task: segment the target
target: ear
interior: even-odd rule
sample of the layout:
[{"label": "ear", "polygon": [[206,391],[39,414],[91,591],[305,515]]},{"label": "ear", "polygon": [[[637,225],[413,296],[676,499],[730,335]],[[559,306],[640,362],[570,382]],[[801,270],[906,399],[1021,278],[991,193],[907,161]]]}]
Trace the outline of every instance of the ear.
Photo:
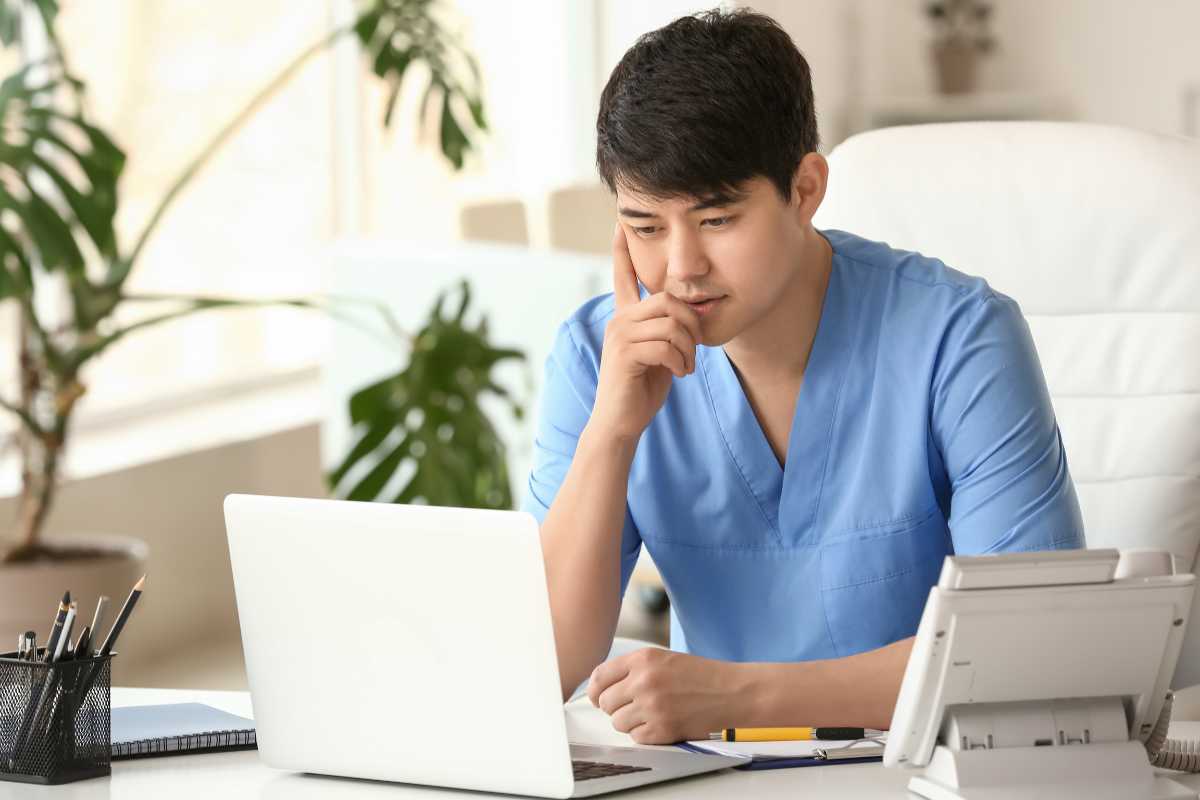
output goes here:
[{"label": "ear", "polygon": [[827,187],[829,168],[827,160],[820,153],[810,152],[804,156],[794,172],[792,180],[792,195],[791,204],[801,223],[806,225],[810,223],[822,201]]}]

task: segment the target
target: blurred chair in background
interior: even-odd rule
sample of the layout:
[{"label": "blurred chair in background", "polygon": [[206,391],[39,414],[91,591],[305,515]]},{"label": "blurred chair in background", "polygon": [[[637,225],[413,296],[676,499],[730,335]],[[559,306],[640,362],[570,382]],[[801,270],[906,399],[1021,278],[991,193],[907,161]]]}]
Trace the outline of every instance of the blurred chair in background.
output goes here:
[{"label": "blurred chair in background", "polygon": [[466,204],[460,212],[462,236],[465,241],[531,245],[533,238],[530,229],[540,232],[537,238],[550,250],[605,255],[610,254],[613,229],[616,221],[615,200],[604,184],[596,183],[559,188],[546,193],[544,205],[539,202],[529,205],[517,199],[488,201]]},{"label": "blurred chair in background", "polygon": [[597,183],[557,189],[548,195],[547,212],[549,219],[549,244],[551,248],[601,254],[611,253],[614,227],[616,222],[615,199],[604,184]]},{"label": "blurred chair in background", "polygon": [[[830,184],[814,225],[843,230],[943,259],[949,266],[983,278],[1022,305],[1040,355],[1082,509],[1088,547],[1157,548],[1173,552],[1178,571],[1194,571],[1200,541],[1200,340],[1200,147],[1190,140],[1098,125],[1055,122],[970,122],[877,130],[852,137],[830,153]],[[1186,687],[1200,682],[1200,621],[1195,607],[1175,683]],[[1195,700],[1180,698],[1175,715],[1195,719]]]},{"label": "blurred chair in background", "polygon": [[460,225],[463,239],[467,241],[492,242],[505,244],[528,245],[530,240],[525,206],[520,200],[506,200],[470,204],[463,206],[460,212]]}]

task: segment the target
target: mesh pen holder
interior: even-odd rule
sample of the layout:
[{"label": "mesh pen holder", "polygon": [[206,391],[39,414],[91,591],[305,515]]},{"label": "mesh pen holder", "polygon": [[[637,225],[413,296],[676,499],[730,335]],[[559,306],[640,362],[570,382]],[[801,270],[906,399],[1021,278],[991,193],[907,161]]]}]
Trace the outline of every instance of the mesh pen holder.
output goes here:
[{"label": "mesh pen holder", "polygon": [[111,774],[110,708],[111,662],[112,654],[51,664],[17,659],[15,653],[0,654],[0,780],[42,784],[59,784]]}]

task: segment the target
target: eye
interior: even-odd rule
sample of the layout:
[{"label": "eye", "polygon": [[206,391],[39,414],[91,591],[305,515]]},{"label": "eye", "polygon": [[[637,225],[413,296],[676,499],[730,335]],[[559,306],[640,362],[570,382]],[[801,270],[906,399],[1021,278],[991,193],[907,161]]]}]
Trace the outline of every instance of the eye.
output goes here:
[{"label": "eye", "polygon": [[632,226],[632,230],[640,236],[648,236],[653,234],[659,229],[655,226],[644,226],[642,227]]},{"label": "eye", "polygon": [[734,220],[734,215],[728,215],[726,216],[711,218],[704,220],[702,224],[708,224],[714,228],[720,228],[724,227]]}]

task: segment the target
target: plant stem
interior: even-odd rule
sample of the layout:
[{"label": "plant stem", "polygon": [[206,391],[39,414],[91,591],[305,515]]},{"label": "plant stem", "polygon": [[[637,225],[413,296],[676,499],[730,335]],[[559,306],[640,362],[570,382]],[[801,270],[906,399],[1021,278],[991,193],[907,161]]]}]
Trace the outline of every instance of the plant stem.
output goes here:
[{"label": "plant stem", "polygon": [[[41,463],[36,471],[27,467],[23,474],[23,483],[19,514],[20,534],[17,546],[8,555],[9,559],[23,551],[32,550],[39,537],[52,503],[57,486],[59,457],[62,441],[56,437],[35,437],[24,446],[42,449]],[[28,465],[29,457],[28,451],[25,460]]]},{"label": "plant stem", "polygon": [[[177,302],[199,304],[194,310],[204,310],[208,308],[227,307],[290,306],[324,311],[332,317],[378,338],[378,331],[368,327],[356,318],[343,313],[336,307],[339,303],[348,306],[358,305],[371,309],[378,313],[392,336],[411,344],[415,336],[403,328],[385,303],[341,294],[326,294],[311,298],[268,298],[264,299],[213,297],[177,294],[147,293],[123,293],[120,298],[122,302]],[[323,305],[321,301],[329,301],[329,305]],[[384,344],[389,340],[379,338]]]},{"label": "plant stem", "polygon": [[20,421],[28,429],[31,434],[38,435],[42,434],[41,428],[27,411],[18,405],[11,403],[0,398],[0,407],[16,416]]},{"label": "plant stem", "polygon": [[12,560],[33,550],[53,501],[58,477],[59,457],[65,439],[66,427],[77,395],[56,413],[56,422],[53,431],[44,430],[34,419],[32,409],[37,394],[46,389],[40,383],[41,373],[30,338],[32,323],[28,316],[23,314],[20,321],[20,380],[21,398],[19,407],[5,406],[16,412],[28,428],[18,434],[22,468],[22,483],[18,519],[19,531],[17,544],[1,560]]},{"label": "plant stem", "polygon": [[[21,329],[23,335],[27,335],[31,330],[36,337],[46,357],[47,362],[52,369],[57,370],[62,366],[60,355],[45,327],[38,318],[34,304],[34,291],[31,285],[28,292],[20,291],[16,295],[22,317]],[[23,339],[21,353],[25,355],[28,351],[28,344],[27,339]]]},{"label": "plant stem", "polygon": [[159,222],[176,197],[226,142],[235,133],[312,57],[323,50],[343,35],[353,30],[353,25],[347,25],[336,29],[301,53],[253,97],[247,105],[224,126],[192,162],[188,164],[176,179],[158,205],[136,242],[129,256],[118,261],[109,280],[110,286],[121,286]]}]

